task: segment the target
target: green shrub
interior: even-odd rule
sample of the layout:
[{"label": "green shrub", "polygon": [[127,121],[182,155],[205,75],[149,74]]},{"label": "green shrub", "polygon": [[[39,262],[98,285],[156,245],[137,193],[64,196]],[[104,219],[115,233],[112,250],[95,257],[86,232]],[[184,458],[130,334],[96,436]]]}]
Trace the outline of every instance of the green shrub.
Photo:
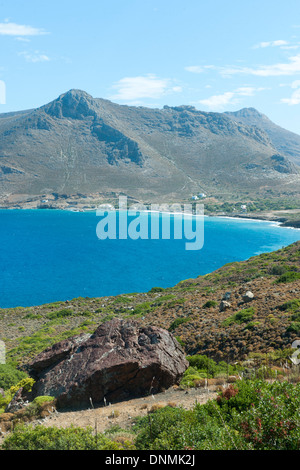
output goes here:
[{"label": "green shrub", "polygon": [[70,316],[74,315],[73,314],[73,310],[71,309],[62,309],[62,310],[51,312],[47,314],[47,318],[52,319],[62,318]]},{"label": "green shrub", "polygon": [[180,325],[184,323],[189,322],[190,319],[187,317],[183,318],[178,318],[174,320],[171,324],[169,328],[169,331],[173,331],[174,330]]},{"label": "green shrub", "polygon": [[207,374],[205,376],[209,375],[210,377],[214,377],[214,376],[218,371],[218,367],[216,363],[213,359],[209,358],[205,355],[200,355],[196,355],[187,357],[187,359],[191,367],[195,368],[199,371],[204,372]]},{"label": "green shrub", "polygon": [[39,425],[35,427],[29,426],[21,426],[16,428],[4,441],[2,448],[5,450],[127,450],[135,448],[129,443],[121,444],[110,440],[102,434],[94,435],[92,428],[69,427],[64,429],[53,427],[46,427]]},{"label": "green shrub", "polygon": [[205,372],[199,371],[196,369],[192,367],[188,367],[188,368],[183,375],[183,376],[180,382],[180,386],[183,388],[191,388],[195,386],[195,381],[197,381],[201,379],[206,377],[206,376]]},{"label": "green shrub", "polygon": [[154,293],[163,292],[165,289],[161,287],[154,287],[148,292],[150,293]]},{"label": "green shrub", "polygon": [[256,391],[257,396],[253,404],[234,417],[235,425],[246,442],[250,444],[252,449],[257,450],[299,450],[300,442],[299,414],[300,404],[300,384],[293,385],[287,382],[280,382],[276,381],[271,384],[265,383]]},{"label": "green shrub", "polygon": [[300,279],[300,274],[299,272],[291,271],[287,271],[287,272],[281,275],[275,283],[287,283],[292,282],[296,280]]},{"label": "green shrub", "polygon": [[41,405],[45,403],[51,402],[55,400],[55,398],[51,396],[39,396],[35,398],[32,403],[39,405]]},{"label": "green shrub", "polygon": [[211,358],[205,355],[196,354],[192,356],[187,356],[187,359],[190,365],[186,372],[186,375],[192,374],[198,374],[198,378],[213,378],[219,376],[233,375],[239,372],[242,368],[241,366],[228,364],[224,361],[216,362]]},{"label": "green shrub", "polygon": [[55,398],[51,396],[38,396],[27,406],[25,412],[25,416],[39,418],[41,413],[43,410],[43,406],[44,404],[54,402]]},{"label": "green shrub", "polygon": [[5,396],[0,395],[0,414],[5,412],[5,410],[7,406],[10,402],[12,397],[6,392]]},{"label": "green shrub", "polygon": [[131,315],[134,315],[143,316],[152,311],[153,309],[153,307],[151,307],[151,303],[149,302],[142,302],[144,303],[137,304],[134,308],[134,309],[131,313]]},{"label": "green shrub", "polygon": [[218,304],[218,302],[213,300],[210,300],[206,302],[203,306],[203,308],[207,308],[216,307]]},{"label": "green shrub", "polygon": [[276,371],[270,367],[264,365],[255,370],[255,374],[256,378],[261,379],[265,379],[263,380],[269,379],[276,378]]},{"label": "green shrub", "polygon": [[218,405],[222,412],[224,419],[229,422],[235,412],[240,412],[248,409],[253,404],[257,404],[258,400],[258,391],[264,386],[264,382],[261,380],[249,381],[251,380],[239,380],[219,394],[217,401]]},{"label": "green shrub", "polygon": [[294,311],[298,309],[300,309],[300,299],[293,299],[291,300],[286,302],[279,307],[279,310],[284,311]]},{"label": "green shrub", "polygon": [[34,333],[30,336],[23,336],[18,338],[18,342],[16,346],[8,351],[7,355],[11,360],[15,361],[19,364],[22,364],[24,359],[28,362],[28,359],[36,355],[50,346],[62,340],[81,334],[86,328],[81,326],[75,327],[69,330],[64,329],[58,332],[53,327],[49,327],[49,323],[56,320],[51,320],[51,322],[47,323],[44,327]]},{"label": "green shrub", "polygon": [[11,387],[10,388],[10,392],[12,396],[21,388],[26,392],[30,392],[35,382],[33,378],[29,377],[25,377],[19,382],[15,385]]},{"label": "green shrub", "polygon": [[220,424],[219,419],[210,415],[202,405],[196,405],[193,410],[187,410],[180,408],[168,406],[158,410],[139,420],[135,427],[137,438],[135,443],[137,450],[181,450],[185,449],[198,450],[229,450],[234,446],[227,428]]},{"label": "green shrub", "polygon": [[14,385],[15,385],[23,379],[27,377],[26,373],[17,369],[11,365],[9,364],[0,364],[0,388],[7,390]]},{"label": "green shrub", "polygon": [[28,392],[31,391],[32,387],[34,383],[34,379],[33,379],[29,377],[23,377],[17,384],[13,385],[7,390],[5,391],[5,395],[3,398],[0,394],[0,413],[4,413],[5,409],[12,399],[17,391],[21,388]]},{"label": "green shrub", "polygon": [[134,428],[138,433],[136,441],[136,445],[137,449],[147,450],[148,449],[164,449],[173,450],[182,449],[186,440],[183,435],[183,426],[186,427],[188,425],[197,424],[192,412],[187,411],[180,408],[164,407],[139,420]]},{"label": "green shrub", "polygon": [[81,312],[80,313],[81,316],[85,316],[88,317],[93,316],[93,313],[88,310],[85,310]]},{"label": "green shrub", "polygon": [[[174,299],[175,304],[177,300],[173,294],[169,294],[167,295],[162,296],[159,298],[155,299],[155,300],[151,306],[154,307],[156,307],[165,304],[165,303]],[[168,305],[170,305],[169,303]]]},{"label": "green shrub", "polygon": [[152,449],[157,450],[257,450],[293,450],[299,449],[300,441],[299,415],[300,401],[300,384],[294,385],[287,382],[277,382],[269,383],[263,380],[240,380],[220,392],[217,400],[213,399],[202,405],[196,403],[192,410],[169,406],[161,408],[142,418],[137,418],[133,429],[137,436],[135,444],[137,449],[146,450]]},{"label": "green shrub", "polygon": [[293,322],[288,326],[287,331],[288,332],[292,332],[298,334],[300,331],[300,321],[295,321],[297,322]]},{"label": "green shrub", "polygon": [[284,266],[280,265],[275,265],[275,264],[271,266],[269,270],[269,274],[274,275],[279,275],[279,276],[284,274],[287,270],[288,269]]},{"label": "green shrub", "polygon": [[291,320],[295,321],[296,322],[300,322],[300,310],[298,311],[291,316]]},{"label": "green shrub", "polygon": [[31,312],[29,313],[23,318],[28,319],[35,319],[33,320],[41,319],[42,317],[42,315],[38,314],[33,312],[32,314]]},{"label": "green shrub", "polygon": [[[255,321],[250,321],[245,327],[245,329],[249,329],[251,330],[256,327],[260,325],[261,323],[259,321],[253,322]],[[272,318],[271,320],[273,320]]]},{"label": "green shrub", "polygon": [[240,324],[248,322],[252,319],[255,313],[255,309],[252,307],[249,308],[240,310],[235,314],[223,321],[222,325],[225,326],[229,326],[233,324]]}]

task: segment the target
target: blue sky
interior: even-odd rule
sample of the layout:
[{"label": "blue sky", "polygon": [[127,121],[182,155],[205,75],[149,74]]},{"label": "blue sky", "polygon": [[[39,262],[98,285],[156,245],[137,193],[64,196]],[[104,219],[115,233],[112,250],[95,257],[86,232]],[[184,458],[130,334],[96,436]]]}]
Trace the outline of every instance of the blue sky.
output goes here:
[{"label": "blue sky", "polygon": [[80,88],[95,97],[106,98],[121,104],[156,107],[183,105],[194,105],[198,110],[219,112],[236,110],[246,107],[255,107],[279,125],[300,134],[300,0],[226,0],[84,0],[53,0],[49,3],[38,0],[0,0],[0,113],[37,107],[51,101],[71,88]]}]

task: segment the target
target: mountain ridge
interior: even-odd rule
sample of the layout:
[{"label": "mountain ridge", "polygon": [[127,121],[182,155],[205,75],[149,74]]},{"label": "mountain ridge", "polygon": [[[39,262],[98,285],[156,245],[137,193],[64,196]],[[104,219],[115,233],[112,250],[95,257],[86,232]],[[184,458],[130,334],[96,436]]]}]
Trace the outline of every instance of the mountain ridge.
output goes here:
[{"label": "mountain ridge", "polygon": [[300,165],[300,135],[285,129],[272,122],[266,115],[253,108],[249,108],[244,108],[235,112],[226,112],[225,114],[234,119],[236,119],[243,123],[257,126],[265,131],[279,152],[285,153],[289,159],[298,165]]},{"label": "mountain ridge", "polygon": [[[224,192],[233,193],[262,193],[276,185],[278,192],[299,191],[299,169],[297,157],[288,158],[282,151],[284,144],[275,146],[269,133],[261,127],[242,122],[250,118],[232,113],[207,113],[190,106],[165,107],[161,109],[121,105],[99,98],[94,98],[83,90],[72,89],[50,102],[36,109],[0,115],[0,204],[9,203],[11,194],[17,201],[18,195],[79,194],[104,196],[112,192],[116,194],[122,193],[139,200],[185,200],[198,191],[216,194]],[[299,163],[300,159],[300,139],[299,135]]]}]

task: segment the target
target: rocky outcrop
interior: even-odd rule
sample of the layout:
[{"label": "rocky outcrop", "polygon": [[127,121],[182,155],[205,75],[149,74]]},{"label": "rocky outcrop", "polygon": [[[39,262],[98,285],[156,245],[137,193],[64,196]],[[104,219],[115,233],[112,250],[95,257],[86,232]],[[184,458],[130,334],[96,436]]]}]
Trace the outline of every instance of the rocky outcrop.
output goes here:
[{"label": "rocky outcrop", "polygon": [[247,291],[242,297],[243,301],[246,303],[252,302],[254,299],[254,295],[251,291]]},{"label": "rocky outcrop", "polygon": [[15,394],[10,402],[5,409],[5,413],[13,413],[25,407],[24,396],[26,395],[24,391],[22,386]]},{"label": "rocky outcrop", "polygon": [[220,303],[219,307],[219,311],[222,312],[226,310],[231,307],[231,303],[227,301],[223,300]]},{"label": "rocky outcrop", "polygon": [[144,327],[135,322],[131,322],[115,319],[99,326],[93,335],[82,335],[56,344],[38,355],[30,365],[30,373],[36,379],[31,398],[41,395],[50,395],[56,398],[58,407],[70,407],[87,406],[119,401],[130,398],[161,391],[179,382],[188,365],[183,350],[176,340],[170,333],[163,329],[151,326]]}]

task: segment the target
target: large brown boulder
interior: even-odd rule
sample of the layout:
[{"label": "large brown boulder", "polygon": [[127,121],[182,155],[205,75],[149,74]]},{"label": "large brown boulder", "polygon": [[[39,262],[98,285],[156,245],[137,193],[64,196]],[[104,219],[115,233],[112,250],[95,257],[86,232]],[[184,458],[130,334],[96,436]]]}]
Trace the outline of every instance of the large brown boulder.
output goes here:
[{"label": "large brown boulder", "polygon": [[188,366],[183,350],[174,337],[168,331],[152,326],[142,326],[136,322],[114,319],[99,326],[93,335],[83,335],[59,342],[52,347],[39,354],[31,364],[31,375],[37,380],[33,388],[33,396],[46,395],[54,396],[57,400],[57,407],[74,407],[90,405],[99,405],[110,402],[114,402],[151,393],[155,393],[178,383]]}]

